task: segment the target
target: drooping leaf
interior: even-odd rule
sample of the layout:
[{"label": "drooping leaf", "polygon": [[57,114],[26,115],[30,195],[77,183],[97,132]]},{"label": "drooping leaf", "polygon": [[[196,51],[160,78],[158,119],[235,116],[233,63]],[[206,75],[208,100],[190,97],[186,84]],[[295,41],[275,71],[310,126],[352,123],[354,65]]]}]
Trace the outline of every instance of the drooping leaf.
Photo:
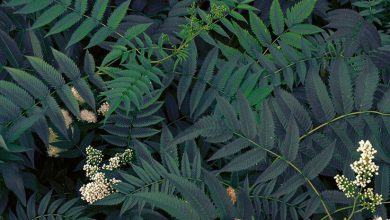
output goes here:
[{"label": "drooping leaf", "polygon": [[291,161],[295,160],[298,154],[299,146],[299,129],[296,122],[292,115],[291,114],[288,124],[286,132],[286,135],[283,141],[281,146],[283,154],[287,160]]},{"label": "drooping leaf", "polygon": [[239,114],[240,116],[240,124],[241,132],[247,137],[251,139],[254,139],[256,135],[257,130],[256,127],[256,119],[254,114],[248,102],[241,92],[239,92],[238,95]]},{"label": "drooping leaf", "polygon": [[374,94],[376,90],[379,78],[378,74],[378,70],[375,66],[371,61],[367,60],[364,66],[364,68],[356,79],[355,84],[355,108],[358,110],[367,110],[371,108],[373,103],[374,95]]},{"label": "drooping leaf", "polygon": [[225,99],[221,97],[217,97],[218,104],[220,107],[220,109],[224,117],[224,119],[229,127],[230,128],[234,130],[238,130],[239,128],[239,122],[237,118],[237,113],[236,115],[235,110],[231,104]]},{"label": "drooping leaf", "polygon": [[339,114],[343,114],[351,112],[353,109],[353,102],[352,85],[350,77],[348,71],[348,67],[343,60],[339,59],[333,61],[330,68],[329,84],[333,102],[335,107],[335,111]]},{"label": "drooping leaf", "polygon": [[283,13],[280,5],[279,0],[273,0],[273,1],[270,8],[270,21],[272,28],[273,32],[275,35],[279,35],[283,33],[284,29],[284,22]]},{"label": "drooping leaf", "polygon": [[329,121],[334,118],[335,114],[335,110],[325,85],[318,74],[318,68],[312,66],[310,70],[306,79],[306,85],[305,89],[306,91],[306,95],[312,109],[313,114],[315,115],[318,122],[325,122]]},{"label": "drooping leaf", "polygon": [[222,172],[233,172],[242,170],[247,169],[258,164],[265,159],[266,154],[264,150],[260,148],[254,148],[236,157],[219,171]]},{"label": "drooping leaf", "polygon": [[48,24],[58,17],[63,13],[64,13],[67,8],[70,4],[70,1],[64,1],[59,4],[55,4],[55,5],[49,8],[43,13],[42,13],[32,26],[32,29],[35,29],[43,26]]},{"label": "drooping leaf", "polygon": [[189,57],[184,61],[183,68],[183,74],[186,74],[180,78],[177,90],[177,93],[178,105],[181,106],[186,95],[190,87],[192,80],[194,74],[195,74],[197,62],[197,56],[198,58],[196,46],[193,40],[190,44],[189,47]]},{"label": "drooping leaf", "polygon": [[336,141],[335,141],[329,146],[328,146],[319,153],[308,162],[302,170],[302,171],[307,178],[312,179],[318,176],[329,163],[331,161],[335,147]]},{"label": "drooping leaf", "polygon": [[214,160],[230,156],[231,155],[236,153],[249,146],[249,142],[245,139],[241,138],[239,138],[224,146],[213,154],[211,158],[208,160]]},{"label": "drooping leaf", "polygon": [[301,23],[304,20],[309,17],[312,12],[317,1],[318,0],[301,0],[292,7],[286,11],[286,23],[289,27],[295,24]]},{"label": "drooping leaf", "polygon": [[280,175],[287,169],[288,165],[285,161],[281,160],[278,160],[274,162],[269,167],[262,172],[260,176],[256,179],[255,184],[268,181],[269,180],[276,178]]},{"label": "drooping leaf", "polygon": [[226,191],[219,182],[218,180],[214,175],[210,173],[203,169],[203,173],[205,177],[205,182],[207,186],[210,191],[211,197],[216,206],[217,209],[220,214],[218,216],[222,219],[228,218],[229,219],[234,217],[236,212],[226,192]]},{"label": "drooping leaf", "polygon": [[21,52],[16,43],[9,35],[2,30],[0,30],[0,48],[7,58],[7,59],[13,67],[17,67],[21,65],[23,57]]},{"label": "drooping leaf", "polygon": [[268,103],[267,103],[263,105],[263,106],[260,117],[260,122],[259,127],[258,138],[257,143],[266,148],[271,148],[274,146],[275,142],[275,125],[271,110]]},{"label": "drooping leaf", "polygon": [[197,213],[201,219],[215,219],[216,215],[215,214],[215,208],[214,206],[209,199],[204,193],[203,191],[199,189],[196,185],[190,182],[182,177],[170,174],[168,174],[167,177],[172,184],[175,185],[178,190],[182,195],[192,206],[197,212]]},{"label": "drooping leaf", "polygon": [[272,39],[268,29],[263,22],[257,15],[252,12],[249,12],[250,17],[250,23],[252,31],[255,35],[259,41],[263,46],[267,46],[272,43]]}]

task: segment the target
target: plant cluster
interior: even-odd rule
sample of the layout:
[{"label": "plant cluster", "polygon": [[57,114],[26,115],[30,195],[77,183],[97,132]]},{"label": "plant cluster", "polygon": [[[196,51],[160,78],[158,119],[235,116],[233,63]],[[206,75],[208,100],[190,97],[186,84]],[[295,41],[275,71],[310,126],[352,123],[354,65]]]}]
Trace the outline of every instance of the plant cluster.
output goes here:
[{"label": "plant cluster", "polygon": [[105,175],[104,171],[112,171],[119,168],[121,166],[129,163],[132,157],[132,149],[127,149],[121,154],[117,153],[114,157],[112,157],[108,160],[108,164],[104,164],[100,168],[100,164],[102,163],[103,156],[102,152],[90,146],[86,148],[86,152],[87,156],[86,163],[83,167],[83,169],[86,173],[86,176],[93,181],[80,187],[81,199],[86,201],[91,204],[98,200],[102,199],[106,197],[115,192],[114,185],[121,181],[114,178],[107,179]]},{"label": "plant cluster", "polygon": [[390,3],[385,0],[165,0],[2,0],[0,7],[0,219],[10,220],[29,219],[239,219],[387,219],[390,205]]},{"label": "plant cluster", "polygon": [[[376,207],[382,204],[383,196],[373,192],[373,188],[365,188],[371,181],[371,180],[374,175],[378,175],[379,166],[376,165],[372,160],[374,159],[374,155],[377,151],[373,148],[370,142],[361,140],[359,143],[360,145],[357,151],[361,152],[360,159],[352,164],[351,165],[352,170],[355,172],[356,176],[354,181],[351,181],[343,175],[336,175],[335,178],[338,188],[345,193],[348,198],[353,197],[355,198],[354,209],[358,200],[362,204],[363,208],[369,209],[370,211],[375,212]],[[349,219],[353,216],[354,212],[352,212]],[[357,189],[360,188],[360,190]]]}]

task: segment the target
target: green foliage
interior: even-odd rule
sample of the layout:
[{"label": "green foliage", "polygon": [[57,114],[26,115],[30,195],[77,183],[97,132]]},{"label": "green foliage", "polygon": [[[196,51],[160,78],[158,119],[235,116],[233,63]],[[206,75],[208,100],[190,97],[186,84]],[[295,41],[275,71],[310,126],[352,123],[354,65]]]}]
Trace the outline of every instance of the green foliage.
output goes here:
[{"label": "green foliage", "polygon": [[274,35],[280,35],[283,33],[284,29],[284,19],[283,14],[279,1],[273,1],[270,10],[270,21]]},{"label": "green foliage", "polygon": [[[4,219],[306,219],[342,219],[349,215],[361,219],[372,218],[371,213],[358,210],[355,202],[339,191],[333,177],[339,173],[353,179],[350,166],[357,157],[356,144],[359,140],[370,140],[378,153],[375,158],[380,170],[370,184],[374,192],[383,195],[383,204],[374,204],[378,215],[387,218],[390,180],[389,175],[390,114],[389,61],[390,27],[385,9],[389,6],[387,1],[356,1],[343,5],[343,1],[323,1],[303,0],[295,2],[276,0],[268,2],[248,0],[202,1],[184,0],[155,1],[133,0],[114,1],[60,0],[7,0],[0,7],[0,212]],[[369,201],[370,192],[365,192],[363,202]]]},{"label": "green foliage", "polygon": [[32,195],[29,199],[25,208],[18,202],[16,210],[16,215],[11,211],[9,214],[9,219],[39,219],[44,218],[67,219],[88,219],[90,218],[80,217],[85,208],[84,206],[78,205],[79,201],[77,198],[67,201],[63,199],[59,199],[53,200],[52,195],[52,191],[49,191],[48,193],[40,198],[40,201],[37,201],[37,195]]},{"label": "green foliage", "polygon": [[23,6],[16,12],[22,14],[29,14],[43,11],[32,26],[32,30],[49,24],[59,17],[63,17],[52,26],[47,35],[57,34],[58,33],[63,32],[70,28],[80,21],[82,21],[75,31],[74,31],[69,40],[67,46],[68,47],[82,40],[92,31],[98,26],[102,26],[93,36],[86,48],[97,45],[114,33],[117,33],[116,30],[126,14],[126,11],[130,3],[130,0],[125,2],[113,11],[108,19],[106,24],[102,22],[103,17],[108,7],[109,0],[99,0],[94,4],[90,15],[85,14],[88,8],[88,0],[75,0],[72,8],[72,0],[60,0],[37,2],[13,0],[7,3],[6,6],[12,7],[19,6]]}]

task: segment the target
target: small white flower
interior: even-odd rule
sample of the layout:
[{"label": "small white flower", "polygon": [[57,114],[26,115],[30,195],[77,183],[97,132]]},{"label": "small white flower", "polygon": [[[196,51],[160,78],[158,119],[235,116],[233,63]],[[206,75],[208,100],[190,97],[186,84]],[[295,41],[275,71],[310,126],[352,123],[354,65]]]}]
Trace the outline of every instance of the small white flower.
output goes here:
[{"label": "small white flower", "polygon": [[95,114],[91,111],[84,109],[80,111],[80,116],[81,120],[85,121],[89,123],[95,123],[97,122],[97,118]]},{"label": "small white flower", "polygon": [[106,178],[104,173],[98,172],[92,177],[92,182],[88,183],[80,188],[80,192],[82,196],[81,198],[91,204],[97,201],[98,200],[102,199],[116,191],[113,187],[115,184],[120,182],[120,180],[116,180],[115,178],[109,179]]},{"label": "small white flower", "polygon": [[103,105],[102,103],[98,110],[98,113],[103,116],[109,111],[110,107],[109,103],[108,102],[104,102]]},{"label": "small white flower", "polygon": [[379,170],[379,166],[376,165],[372,160],[374,159],[374,155],[377,151],[372,147],[371,143],[367,140],[366,142],[362,140],[362,141],[359,142],[360,145],[357,151],[361,153],[359,161],[355,161],[354,163],[350,165],[352,170],[357,174],[354,183],[358,186],[364,187],[369,183],[371,182],[371,178],[376,174],[377,175]]},{"label": "small white flower", "polygon": [[109,159],[109,164],[107,165],[108,164],[104,164],[102,168],[107,170],[111,170],[116,169],[120,167],[120,158],[118,156],[114,156],[116,157],[113,157]]}]

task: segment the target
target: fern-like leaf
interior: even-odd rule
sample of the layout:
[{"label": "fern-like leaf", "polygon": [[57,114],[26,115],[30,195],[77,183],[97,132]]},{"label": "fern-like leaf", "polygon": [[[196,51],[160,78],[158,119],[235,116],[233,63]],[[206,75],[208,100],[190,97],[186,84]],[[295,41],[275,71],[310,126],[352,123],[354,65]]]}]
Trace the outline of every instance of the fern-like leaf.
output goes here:
[{"label": "fern-like leaf", "polygon": [[318,0],[301,0],[292,7],[286,11],[286,22],[287,26],[291,27],[292,25],[300,23],[304,20],[309,17],[312,12],[317,1]]},{"label": "fern-like leaf", "polygon": [[367,110],[371,108],[373,103],[374,98],[374,94],[376,90],[379,81],[378,70],[371,61],[367,60],[363,70],[360,73],[355,82],[355,108],[358,110]]},{"label": "fern-like leaf", "polygon": [[306,87],[305,87],[307,99],[308,99],[313,113],[318,121],[319,122],[326,122],[334,118],[335,114],[334,107],[330,98],[327,90],[325,85],[318,74],[318,68],[312,67],[310,68],[306,81]]},{"label": "fern-like leaf", "polygon": [[214,205],[213,205],[209,199],[204,193],[203,191],[199,189],[196,185],[181,177],[174,175],[169,175],[168,173],[167,177],[172,184],[175,185],[178,190],[186,200],[190,203],[201,219],[214,219],[216,218]]},{"label": "fern-like leaf", "polygon": [[332,62],[330,69],[329,84],[333,102],[335,107],[335,111],[339,114],[343,114],[351,112],[353,109],[353,102],[352,85],[348,70],[348,67],[343,60],[339,59]]},{"label": "fern-like leaf", "polygon": [[273,32],[275,35],[279,35],[283,33],[284,29],[284,22],[283,13],[280,5],[279,0],[273,0],[273,1],[270,8],[270,21],[272,28]]},{"label": "fern-like leaf", "polygon": [[142,193],[138,193],[134,194],[134,197],[141,199],[156,206],[157,207],[162,209],[175,218],[180,219],[200,219],[199,215],[196,212],[188,203],[174,196],[159,192],[140,192]]}]

